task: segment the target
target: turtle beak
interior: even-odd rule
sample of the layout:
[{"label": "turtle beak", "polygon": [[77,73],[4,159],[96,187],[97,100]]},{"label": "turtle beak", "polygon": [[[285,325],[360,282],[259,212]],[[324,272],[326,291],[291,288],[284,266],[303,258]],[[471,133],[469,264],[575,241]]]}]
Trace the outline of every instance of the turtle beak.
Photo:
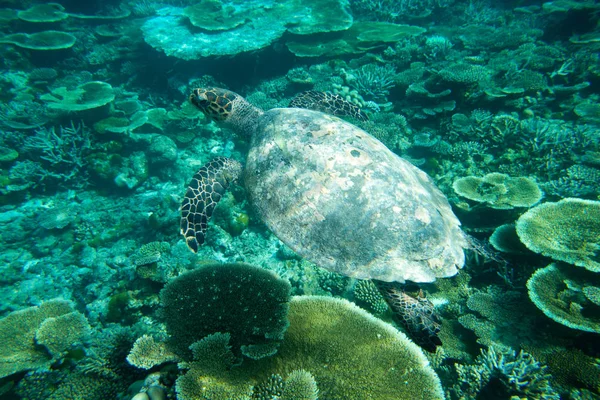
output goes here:
[{"label": "turtle beak", "polygon": [[190,102],[202,111],[202,112],[206,114],[207,113],[207,109],[209,105],[209,101],[205,93],[199,89],[194,89],[192,93],[189,98]]}]

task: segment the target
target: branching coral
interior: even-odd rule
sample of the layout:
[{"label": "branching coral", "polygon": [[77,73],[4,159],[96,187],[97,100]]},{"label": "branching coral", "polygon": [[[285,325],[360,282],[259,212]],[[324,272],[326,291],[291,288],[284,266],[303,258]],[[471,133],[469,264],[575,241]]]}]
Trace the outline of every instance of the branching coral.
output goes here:
[{"label": "branching coral", "polygon": [[53,127],[49,128],[41,128],[37,130],[34,136],[30,136],[25,140],[23,149],[44,161],[37,163],[38,172],[31,171],[31,174],[39,175],[52,181],[69,182],[78,185],[85,185],[87,177],[85,154],[91,149],[91,141],[90,130],[84,125],[71,122],[70,126],[60,126],[58,130]]},{"label": "branching coral", "polygon": [[385,300],[373,282],[369,280],[360,280],[355,285],[353,293],[357,304],[362,307],[375,314],[380,314],[388,310],[388,306]]},{"label": "branching coral", "polygon": [[390,89],[395,86],[394,77],[396,73],[395,68],[390,64],[386,64],[382,66],[374,64],[367,64],[357,70],[355,74],[347,78],[351,87],[356,90],[367,100],[385,102]]},{"label": "branching coral", "polygon": [[549,384],[550,376],[546,371],[546,366],[540,364],[528,353],[521,351],[517,354],[511,350],[498,352],[492,345],[486,350],[482,350],[474,365],[455,365],[458,373],[458,383],[451,390],[462,398],[485,398],[489,395],[493,395],[499,398],[514,398],[510,396],[524,396],[528,399],[545,400],[560,400],[559,396]]}]

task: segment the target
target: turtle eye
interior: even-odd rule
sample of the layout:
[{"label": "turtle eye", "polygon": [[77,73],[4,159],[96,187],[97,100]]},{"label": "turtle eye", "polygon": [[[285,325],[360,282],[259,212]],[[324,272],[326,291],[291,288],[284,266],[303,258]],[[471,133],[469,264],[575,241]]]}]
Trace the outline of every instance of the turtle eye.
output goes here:
[{"label": "turtle eye", "polygon": [[202,112],[206,113],[207,108],[208,108],[210,103],[206,97],[204,96],[198,96],[195,92],[190,95],[190,102],[195,106],[201,110]]}]

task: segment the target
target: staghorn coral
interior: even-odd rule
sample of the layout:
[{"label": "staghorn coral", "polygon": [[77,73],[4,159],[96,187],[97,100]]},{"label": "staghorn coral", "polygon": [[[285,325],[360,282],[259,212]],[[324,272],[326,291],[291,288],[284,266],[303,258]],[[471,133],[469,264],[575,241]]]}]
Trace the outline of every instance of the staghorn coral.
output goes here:
[{"label": "staghorn coral", "polygon": [[458,376],[458,383],[450,390],[460,398],[486,398],[492,395],[502,398],[523,398],[520,396],[533,400],[559,400],[561,396],[550,386],[550,376],[547,372],[546,367],[535,360],[531,354],[521,351],[517,354],[512,350],[498,351],[492,345],[485,350],[481,349],[481,353],[477,358],[475,364],[469,365],[457,364],[456,369]]},{"label": "staghorn coral", "polygon": [[363,66],[353,74],[348,74],[346,79],[350,87],[356,90],[367,100],[385,102],[390,89],[394,87],[394,77],[396,71],[392,64],[386,64],[382,66],[374,64],[368,64]]},{"label": "staghorn coral", "polygon": [[419,19],[429,16],[433,11],[441,9],[451,6],[454,2],[453,0],[383,0],[379,1],[365,0],[351,0],[350,4],[356,15],[364,15],[367,19],[371,19],[383,21],[401,21],[405,18],[415,18]]},{"label": "staghorn coral", "polygon": [[70,126],[60,126],[58,130],[54,127],[48,128],[41,128],[36,130],[35,134],[25,139],[23,149],[35,157],[42,160],[40,166],[47,177],[63,182],[77,182],[77,180],[86,181],[87,165],[85,157],[86,153],[91,150],[92,142],[90,130],[82,123],[76,125],[72,120]]}]

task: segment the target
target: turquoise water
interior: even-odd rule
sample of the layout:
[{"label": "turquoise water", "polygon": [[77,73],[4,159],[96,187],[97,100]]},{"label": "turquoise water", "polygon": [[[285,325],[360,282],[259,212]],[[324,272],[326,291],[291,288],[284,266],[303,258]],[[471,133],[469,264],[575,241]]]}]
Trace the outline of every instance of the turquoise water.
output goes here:
[{"label": "turquoise water", "polygon": [[[0,400],[11,399],[443,399],[600,399],[600,5],[597,1],[331,0],[220,0],[61,1],[54,3],[5,0],[0,7]],[[289,132],[283,124],[267,125],[261,111],[294,105],[337,115],[357,128],[319,113],[293,130],[320,138],[319,123],[332,120],[325,138],[305,143],[325,150],[297,150],[303,137],[275,137],[266,148],[252,140],[262,132]],[[203,193],[196,220],[203,242],[191,252],[181,231],[181,206],[195,173],[207,164]],[[202,113],[203,102],[188,100],[195,88],[222,88],[233,91],[210,104],[233,118],[223,123]],[[384,169],[397,155],[428,175],[435,187],[397,169]],[[289,159],[255,167],[246,156],[279,148]],[[369,206],[406,184],[407,192],[371,214]],[[259,182],[274,171],[290,185],[273,184],[257,198]],[[361,151],[376,148],[369,163],[358,165],[357,149],[344,154],[348,142]],[[379,270],[370,261],[399,249],[407,249]],[[248,167],[245,173],[212,162],[222,156]],[[400,235],[383,216],[392,213],[404,216]],[[356,201],[332,195],[341,187],[356,190]],[[236,97],[257,108],[229,108],[226,100]],[[396,281],[391,290],[362,277]],[[325,222],[330,234],[305,233]],[[455,260],[437,263],[447,249],[454,250]],[[305,204],[312,212],[301,218],[296,204]],[[363,129],[381,144],[353,129]],[[284,203],[287,193],[298,203]]]}]

